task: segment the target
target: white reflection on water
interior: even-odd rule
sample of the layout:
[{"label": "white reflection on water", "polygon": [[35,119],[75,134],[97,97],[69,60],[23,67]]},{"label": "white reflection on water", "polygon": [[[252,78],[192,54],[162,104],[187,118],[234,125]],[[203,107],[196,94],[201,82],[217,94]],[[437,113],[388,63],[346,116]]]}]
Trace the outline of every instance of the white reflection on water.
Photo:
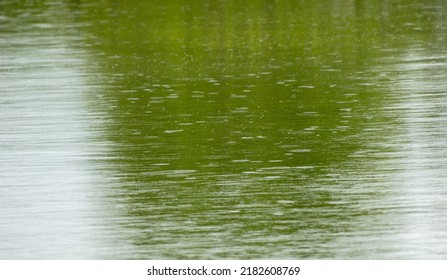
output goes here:
[{"label": "white reflection on water", "polygon": [[402,248],[399,257],[408,258],[441,257],[445,256],[445,248],[439,242],[447,237],[447,218],[445,214],[447,209],[447,178],[445,172],[447,168],[447,136],[445,127],[447,123],[447,90],[445,78],[447,71],[447,57],[435,57],[425,54],[423,50],[413,49],[396,67],[399,74],[395,83],[396,93],[399,97],[397,108],[403,134],[395,142],[396,147],[399,147],[400,155],[388,164],[398,167],[394,175],[394,180],[397,184],[391,203],[399,214],[401,221],[393,221],[400,226],[396,244]]},{"label": "white reflection on water", "polygon": [[0,168],[0,259],[67,258],[94,257],[99,253],[92,250],[93,244],[99,245],[93,238],[101,226],[93,220],[91,202],[95,197],[95,185],[97,178],[88,159],[93,155],[100,153],[101,149],[88,144],[94,136],[92,121],[88,126],[84,119],[89,116],[86,110],[85,97],[88,87],[82,68],[84,55],[81,51],[72,49],[68,46],[67,37],[54,35],[56,30],[46,30],[52,26],[46,26],[43,32],[39,26],[33,26],[30,31],[12,32],[1,42],[0,65],[0,113],[0,145],[1,149]]}]

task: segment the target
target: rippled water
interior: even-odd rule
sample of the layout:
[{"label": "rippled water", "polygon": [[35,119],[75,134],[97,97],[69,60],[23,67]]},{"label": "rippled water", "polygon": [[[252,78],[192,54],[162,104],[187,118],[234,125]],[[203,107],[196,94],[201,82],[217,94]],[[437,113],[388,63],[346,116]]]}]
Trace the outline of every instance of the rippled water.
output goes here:
[{"label": "rippled water", "polygon": [[304,259],[441,259],[447,257],[447,129],[447,48],[447,5],[442,1],[281,1],[29,1],[0,1],[0,259],[249,259],[253,258]]}]

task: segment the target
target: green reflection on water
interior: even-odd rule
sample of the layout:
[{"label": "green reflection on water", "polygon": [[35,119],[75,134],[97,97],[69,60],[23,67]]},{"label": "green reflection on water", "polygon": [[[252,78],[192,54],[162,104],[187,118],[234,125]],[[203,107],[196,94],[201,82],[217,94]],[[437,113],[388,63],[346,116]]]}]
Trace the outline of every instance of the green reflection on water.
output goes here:
[{"label": "green reflection on water", "polygon": [[[371,119],[377,122],[388,121],[393,116],[382,116],[371,110],[386,101],[386,92],[375,87],[361,86],[361,81],[381,80],[380,73],[369,72],[377,63],[382,51],[382,25],[385,20],[379,15],[381,6],[363,7],[316,2],[306,3],[260,1],[191,3],[171,2],[112,4],[98,9],[106,14],[92,14],[99,24],[94,30],[96,47],[104,57],[104,74],[110,87],[103,96],[105,114],[111,119],[107,129],[107,137],[114,142],[112,165],[124,183],[116,195],[122,199],[131,223],[124,226],[138,229],[131,237],[142,256],[193,258],[236,257],[334,257],[336,252],[319,248],[332,244],[334,237],[354,231],[358,225],[346,222],[367,212],[356,207],[357,202],[346,197],[350,183],[339,183],[328,180],[329,173],[342,177],[344,172],[353,172],[349,156],[366,148],[369,144],[363,131]],[[378,131],[385,137],[390,131]]]},{"label": "green reflection on water", "polygon": [[[105,136],[114,143],[112,165],[122,184],[114,195],[124,206],[123,216],[129,221],[122,226],[137,229],[129,234],[137,250],[136,256],[182,258],[347,257],[368,257],[348,244],[336,241],[338,237],[357,236],[356,247],[365,242],[364,235],[382,236],[383,227],[374,232],[375,218],[383,211],[361,205],[363,200],[380,200],[383,196],[385,174],[378,178],[374,174],[381,161],[374,156],[393,150],[381,144],[398,131],[396,114],[382,109],[391,98],[386,83],[390,78],[385,59],[398,55],[415,42],[429,43],[437,39],[433,9],[422,3],[377,1],[367,4],[361,1],[317,1],[311,2],[277,1],[144,2],[108,2],[84,15],[98,23],[91,30],[95,40],[89,41],[102,56],[103,72],[108,87],[103,96],[101,108],[110,119]],[[387,248],[376,249],[375,256],[385,253]]]},{"label": "green reflection on water", "polygon": [[385,155],[396,150],[386,142],[400,131],[398,113],[387,109],[396,101],[389,86],[394,74],[390,65],[409,48],[420,47],[440,48],[444,29],[445,7],[435,1],[89,1],[70,1],[74,21],[82,24],[76,27],[85,37],[85,46],[92,54],[92,67],[100,73],[91,79],[102,88],[92,94],[91,109],[104,119],[103,140],[112,143],[107,159],[102,163],[109,168],[109,175],[117,179],[113,189],[106,191],[110,205],[118,205],[115,234],[127,236],[131,245],[121,256],[132,258],[368,258],[365,248],[375,257],[380,257],[393,247],[383,238],[391,227],[380,218],[384,210],[370,205],[386,197],[387,177],[393,168],[384,168]]}]

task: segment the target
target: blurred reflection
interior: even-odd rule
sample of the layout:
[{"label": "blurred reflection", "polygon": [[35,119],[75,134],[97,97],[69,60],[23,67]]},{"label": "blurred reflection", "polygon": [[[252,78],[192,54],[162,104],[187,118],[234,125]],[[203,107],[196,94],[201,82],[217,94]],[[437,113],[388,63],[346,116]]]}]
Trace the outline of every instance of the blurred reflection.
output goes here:
[{"label": "blurred reflection", "polygon": [[[69,41],[58,62],[71,55],[73,49],[79,50],[79,65],[65,64],[74,77],[81,76],[68,91],[67,106],[79,108],[77,120],[87,137],[64,134],[81,147],[91,147],[92,151],[79,166],[89,170],[90,183],[77,185],[93,187],[95,191],[84,190],[97,199],[89,201],[91,220],[100,226],[91,233],[102,252],[95,257],[110,258],[438,258],[445,256],[433,244],[446,243],[439,225],[445,218],[441,215],[444,195],[438,188],[444,184],[443,130],[444,68],[445,4],[435,1],[375,1],[371,3],[360,1],[145,1],[66,1],[60,11],[62,19],[52,23]],[[9,21],[14,10],[41,12],[56,10],[56,5],[42,1],[43,7],[30,8],[5,4],[5,22]],[[410,220],[433,217],[412,227]],[[29,49],[41,49],[41,43],[34,45],[21,41]],[[48,23],[36,22],[39,28],[50,28]],[[5,143],[18,134],[8,132]],[[6,122],[0,127],[17,126],[15,122]],[[38,95],[40,101],[49,90],[43,90]],[[422,235],[431,237],[426,243],[419,239]],[[10,46],[8,56],[17,57]],[[46,72],[48,81],[58,80]],[[18,66],[10,61],[12,72]],[[57,136],[50,134],[49,144]],[[53,41],[60,48],[61,41]]]}]

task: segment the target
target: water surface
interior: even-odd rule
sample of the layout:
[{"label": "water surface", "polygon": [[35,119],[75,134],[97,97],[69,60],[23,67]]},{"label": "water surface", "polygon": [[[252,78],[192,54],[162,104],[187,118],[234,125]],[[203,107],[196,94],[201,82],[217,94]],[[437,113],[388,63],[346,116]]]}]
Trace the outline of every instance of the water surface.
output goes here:
[{"label": "water surface", "polygon": [[24,2],[11,0],[0,2],[0,259],[423,259],[446,259],[447,233],[447,129],[446,91],[447,57],[447,5],[440,1],[255,1],[43,1]]}]

